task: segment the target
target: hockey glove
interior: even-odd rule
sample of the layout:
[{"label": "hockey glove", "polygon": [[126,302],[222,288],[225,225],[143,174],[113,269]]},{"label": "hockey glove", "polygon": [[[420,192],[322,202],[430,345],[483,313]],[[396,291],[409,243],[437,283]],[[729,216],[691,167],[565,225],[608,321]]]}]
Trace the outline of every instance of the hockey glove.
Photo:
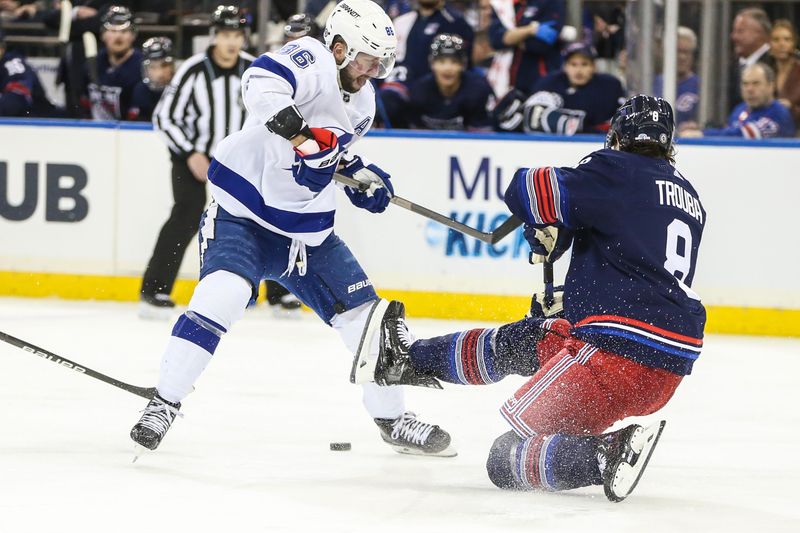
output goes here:
[{"label": "hockey glove", "polygon": [[353,205],[374,213],[381,213],[386,209],[394,192],[390,179],[390,175],[375,165],[356,155],[353,159],[344,162],[344,166],[339,169],[339,173],[357,180],[364,184],[363,189],[355,189],[351,187],[345,187],[345,192]]},{"label": "hockey glove", "polygon": [[335,134],[328,130],[320,128],[310,128],[314,138],[306,141],[294,149],[296,154],[295,163],[292,168],[293,177],[298,184],[307,188],[316,193],[322,191],[331,181],[337,165],[340,154],[338,140]]},{"label": "hockey glove", "polygon": [[528,316],[535,318],[564,318],[563,304],[564,286],[556,286],[553,291],[554,303],[549,307],[545,305],[545,292],[535,293],[532,298],[530,311]]},{"label": "hockey glove", "polygon": [[531,248],[531,252],[529,258],[530,264],[536,264],[541,263],[547,260],[552,263],[559,259],[563,254],[572,245],[573,232],[565,227],[547,226],[543,228],[537,228],[529,224],[525,224],[523,233]]},{"label": "hockey glove", "polygon": [[558,38],[560,31],[556,27],[556,21],[547,21],[539,24],[535,37],[549,45],[552,45]]}]

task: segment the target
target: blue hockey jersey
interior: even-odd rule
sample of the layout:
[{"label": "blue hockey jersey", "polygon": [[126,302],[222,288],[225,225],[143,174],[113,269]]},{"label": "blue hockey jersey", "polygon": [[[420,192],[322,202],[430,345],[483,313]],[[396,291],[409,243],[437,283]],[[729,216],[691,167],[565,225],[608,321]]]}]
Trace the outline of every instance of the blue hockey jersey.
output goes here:
[{"label": "blue hockey jersey", "polygon": [[526,222],[538,226],[560,224],[575,231],[571,260],[565,284],[564,299],[565,318],[573,324],[573,335],[604,349],[651,367],[661,368],[680,375],[689,374],[701,350],[706,313],[698,295],[691,289],[706,213],[693,186],[668,161],[604,148],[589,155],[576,168],[554,167],[519,169],[507,190],[505,200],[512,212]]},{"label": "blue hockey jersey", "polygon": [[795,133],[795,126],[790,111],[775,99],[771,104],[765,107],[756,109],[749,109],[746,103],[742,102],[734,108],[729,118],[728,127],[720,129],[705,129],[703,133],[707,136],[720,136],[743,137],[747,139],[756,139],[778,137],[793,137]]},{"label": "blue hockey jersey", "polygon": [[428,75],[414,83],[411,88],[409,105],[412,125],[419,128],[435,130],[477,131],[491,130],[491,123],[487,107],[488,101],[493,93],[487,81],[482,75],[469,71],[463,71],[461,78],[461,85],[454,95],[445,98],[439,90],[433,74]]},{"label": "blue hockey jersey", "polygon": [[98,83],[90,83],[88,87],[92,118],[96,120],[135,120],[137,117],[130,115],[133,92],[135,87],[142,79],[141,71],[142,55],[138,49],[134,50],[132,55],[120,65],[112,66],[109,60],[107,51],[103,49],[98,53],[96,62],[98,74]]},{"label": "blue hockey jersey", "polygon": [[565,72],[559,71],[542,79],[536,84],[534,92],[545,91],[557,93],[563,98],[563,109],[580,110],[586,113],[583,123],[583,129],[577,133],[604,133],[608,130],[612,116],[625,100],[625,92],[620,81],[615,77],[607,74],[597,73],[592,77],[586,85],[579,87],[572,87]]},{"label": "blue hockey jersey", "polygon": [[45,115],[54,108],[47,98],[38,76],[22,56],[12,52],[5,52],[0,59],[0,117],[5,116]]},{"label": "blue hockey jersey", "polygon": [[447,7],[443,7],[428,17],[423,17],[419,11],[412,11],[399,16],[394,21],[395,30],[398,40],[395,68],[387,81],[409,84],[431,72],[428,60],[430,45],[436,35],[443,33],[457,34],[464,40],[464,49],[469,63],[472,55],[472,44],[474,40],[474,31],[467,21],[461,15]]},{"label": "blue hockey jersey", "polygon": [[[679,125],[685,122],[695,122],[698,120],[699,94],[699,75],[693,74],[678,82],[676,94],[675,108],[675,124]],[[659,97],[663,97],[663,75],[658,74],[655,78],[653,95]]]}]

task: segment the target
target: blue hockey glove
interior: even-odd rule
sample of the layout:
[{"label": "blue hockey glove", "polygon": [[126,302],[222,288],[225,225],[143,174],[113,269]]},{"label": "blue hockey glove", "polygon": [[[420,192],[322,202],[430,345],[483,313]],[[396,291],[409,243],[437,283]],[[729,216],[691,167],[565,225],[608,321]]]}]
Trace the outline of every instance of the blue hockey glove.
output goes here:
[{"label": "blue hockey glove", "polygon": [[[306,187],[316,193],[322,191],[331,181],[337,165],[340,154],[338,140],[335,134],[328,130],[320,128],[309,128],[314,136],[312,142],[316,142],[318,151],[314,153],[304,153],[301,149],[295,148],[295,163],[292,168],[293,177],[298,184]],[[305,146],[309,141],[300,146]]]},{"label": "blue hockey glove", "polygon": [[553,263],[561,257],[565,251],[569,249],[572,243],[573,232],[565,227],[549,226],[538,228],[529,224],[525,224],[523,233],[531,248],[529,260],[531,264],[536,264],[544,262],[546,260]]},{"label": "blue hockey glove", "polygon": [[543,41],[548,44],[551,44],[555,43],[559,35],[559,31],[556,27],[556,21],[547,21],[539,24],[539,26],[536,32],[535,37]]},{"label": "blue hockey glove", "polygon": [[345,192],[353,205],[374,213],[381,213],[386,209],[394,192],[390,179],[390,175],[375,165],[356,155],[353,159],[344,162],[344,166],[338,170],[340,174],[355,179],[364,184],[363,190],[345,186]]},{"label": "blue hockey glove", "polygon": [[549,307],[545,305],[545,292],[535,293],[532,298],[530,311],[528,316],[535,318],[564,318],[563,301],[564,286],[556,286],[553,291],[554,303]]}]

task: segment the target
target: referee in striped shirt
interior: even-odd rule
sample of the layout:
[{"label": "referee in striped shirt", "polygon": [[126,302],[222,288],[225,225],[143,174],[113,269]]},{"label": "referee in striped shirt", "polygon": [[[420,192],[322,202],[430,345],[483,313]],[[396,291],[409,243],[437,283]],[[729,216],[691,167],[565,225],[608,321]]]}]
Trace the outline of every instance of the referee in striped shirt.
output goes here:
[{"label": "referee in striped shirt", "polygon": [[175,305],[170,296],[185,250],[198,230],[199,222],[207,201],[206,190],[207,172],[216,144],[228,135],[241,129],[247,115],[240,95],[241,77],[255,58],[242,51],[246,41],[246,22],[235,6],[219,6],[212,15],[212,44],[206,52],[194,55],[183,63],[157,105],[153,119],[154,125],[169,147],[172,163],[172,183],[174,203],[170,216],[162,228],[142,281],[140,316],[147,318],[158,318],[168,316]]}]

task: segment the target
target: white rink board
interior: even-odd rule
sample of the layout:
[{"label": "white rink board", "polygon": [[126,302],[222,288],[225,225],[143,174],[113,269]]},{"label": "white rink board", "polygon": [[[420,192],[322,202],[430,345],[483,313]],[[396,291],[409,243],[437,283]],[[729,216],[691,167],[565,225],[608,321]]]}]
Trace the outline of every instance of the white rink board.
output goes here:
[{"label": "white rink board", "polygon": [[[144,270],[158,232],[171,207],[169,157],[158,136],[144,125],[114,125],[81,128],[72,123],[36,127],[0,120],[0,164],[7,163],[10,204],[20,202],[25,162],[76,164],[85,169],[89,179],[85,192],[90,208],[87,218],[77,223],[46,222],[38,205],[36,214],[25,221],[8,221],[0,216],[0,270],[76,273],[137,276]],[[800,309],[800,278],[795,274],[800,261],[795,204],[800,192],[796,171],[800,166],[800,142],[750,144],[696,142],[679,146],[678,167],[694,183],[709,214],[694,286],[708,305]],[[490,230],[492,221],[499,223],[505,210],[499,196],[519,166],[574,165],[588,153],[602,146],[599,138],[542,140],[512,136],[440,135],[379,133],[368,136],[355,148],[392,174],[397,194],[429,207]],[[519,231],[492,249],[472,239],[463,239],[418,216],[393,206],[380,216],[356,209],[340,194],[336,226],[364,266],[376,286],[387,289],[525,296],[538,284],[539,275],[527,265],[527,247]],[[198,265],[194,244],[183,264],[182,275],[194,279]],[[564,264],[559,264],[555,276],[563,275]]]}]

